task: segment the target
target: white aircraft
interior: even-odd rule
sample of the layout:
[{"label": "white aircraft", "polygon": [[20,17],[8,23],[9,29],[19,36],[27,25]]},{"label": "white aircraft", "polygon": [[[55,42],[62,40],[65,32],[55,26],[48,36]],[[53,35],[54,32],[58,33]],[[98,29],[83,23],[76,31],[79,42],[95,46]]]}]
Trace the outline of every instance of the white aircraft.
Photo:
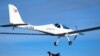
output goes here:
[{"label": "white aircraft", "polygon": [[55,46],[57,46],[60,38],[62,37],[66,37],[68,40],[68,44],[71,45],[72,45],[72,40],[71,42],[70,36],[75,36],[74,39],[75,40],[77,36],[77,35],[81,34],[79,35],[83,35],[82,32],[92,31],[95,30],[99,30],[100,28],[100,26],[90,28],[79,30],[74,30],[67,27],[61,24],[55,23],[57,24],[53,24],[41,25],[37,26],[29,24],[24,22],[21,17],[17,8],[15,8],[17,7],[11,4],[8,5],[9,9],[9,12],[10,24],[4,25],[0,25],[0,27],[13,27],[13,29],[16,27],[29,29],[34,30],[45,33],[43,34],[34,34],[30,33],[32,34],[26,33],[3,33],[5,32],[0,33],[1,34],[13,34],[26,35],[47,35],[54,36],[58,36],[58,38],[54,43]]}]

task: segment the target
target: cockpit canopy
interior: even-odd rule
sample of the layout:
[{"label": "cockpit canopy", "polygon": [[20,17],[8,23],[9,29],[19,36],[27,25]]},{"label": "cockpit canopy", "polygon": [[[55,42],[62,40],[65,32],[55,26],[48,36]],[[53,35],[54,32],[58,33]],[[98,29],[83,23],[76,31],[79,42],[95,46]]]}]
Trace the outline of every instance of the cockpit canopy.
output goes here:
[{"label": "cockpit canopy", "polygon": [[56,22],[55,27],[60,28],[61,28],[61,25],[57,23]]},{"label": "cockpit canopy", "polygon": [[54,24],[56,26],[54,27],[60,28],[69,29],[71,28],[69,28],[64,25],[58,23]]},{"label": "cockpit canopy", "polygon": [[64,29],[70,29],[70,28],[64,25],[62,25]]}]

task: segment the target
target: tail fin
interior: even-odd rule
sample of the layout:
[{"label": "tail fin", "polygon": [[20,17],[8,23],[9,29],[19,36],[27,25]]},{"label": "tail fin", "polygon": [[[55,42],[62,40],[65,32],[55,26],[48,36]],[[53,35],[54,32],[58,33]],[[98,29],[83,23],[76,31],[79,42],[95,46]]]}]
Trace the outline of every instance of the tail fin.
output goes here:
[{"label": "tail fin", "polygon": [[22,19],[17,8],[15,8],[17,7],[11,4],[8,5],[9,9],[9,13],[10,23],[15,24],[25,24]]}]

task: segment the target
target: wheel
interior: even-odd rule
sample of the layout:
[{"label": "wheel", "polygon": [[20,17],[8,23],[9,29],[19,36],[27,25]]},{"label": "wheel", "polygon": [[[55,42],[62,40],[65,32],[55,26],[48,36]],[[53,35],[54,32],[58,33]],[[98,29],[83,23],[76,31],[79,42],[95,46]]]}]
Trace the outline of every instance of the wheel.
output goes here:
[{"label": "wheel", "polygon": [[72,41],[69,41],[68,44],[71,45],[72,45]]},{"label": "wheel", "polygon": [[54,46],[57,46],[57,42],[54,42]]}]

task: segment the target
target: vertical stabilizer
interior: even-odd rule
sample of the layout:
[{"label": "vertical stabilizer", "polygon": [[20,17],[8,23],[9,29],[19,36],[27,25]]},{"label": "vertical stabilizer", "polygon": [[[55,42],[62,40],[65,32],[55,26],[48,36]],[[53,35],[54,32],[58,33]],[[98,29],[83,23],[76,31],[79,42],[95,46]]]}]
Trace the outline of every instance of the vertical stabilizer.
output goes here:
[{"label": "vertical stabilizer", "polygon": [[9,13],[10,23],[15,24],[25,24],[22,19],[17,8],[15,8],[17,7],[11,4],[8,5],[9,9]]}]

